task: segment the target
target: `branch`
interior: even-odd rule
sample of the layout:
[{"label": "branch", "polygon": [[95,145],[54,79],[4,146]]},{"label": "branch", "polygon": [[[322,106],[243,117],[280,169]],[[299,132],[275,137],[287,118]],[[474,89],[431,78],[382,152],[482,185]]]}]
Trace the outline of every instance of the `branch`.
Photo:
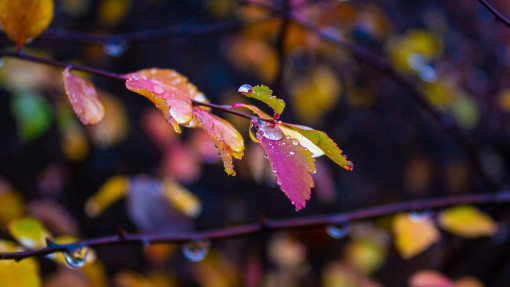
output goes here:
[{"label": "branch", "polygon": [[[98,69],[93,68],[85,66],[73,64],[69,64],[51,59],[45,58],[29,55],[22,51],[16,52],[12,51],[0,50],[0,57],[10,57],[51,66],[64,68],[69,67],[73,70],[78,70],[108,78],[124,82],[128,79],[125,75],[117,74]],[[216,110],[228,113],[245,118],[251,120],[258,120],[270,122],[274,119],[269,119],[256,116],[237,111],[226,105],[218,105],[210,103],[197,101],[192,99],[191,100],[194,105],[209,107]]]},{"label": "branch", "polygon": [[478,0],[478,2],[479,2],[489,10],[494,16],[494,17],[505,25],[510,28],[510,20],[508,19],[503,15],[495,8],[485,0]]},{"label": "branch", "polygon": [[266,219],[259,222],[236,227],[205,231],[164,234],[127,234],[122,232],[117,235],[83,240],[76,242],[37,249],[16,252],[0,253],[0,260],[18,260],[35,256],[43,256],[57,252],[70,251],[74,246],[94,247],[106,245],[131,244],[145,245],[155,243],[184,243],[199,240],[208,240],[232,238],[251,235],[268,231],[291,229],[314,228],[336,224],[345,224],[355,221],[371,219],[408,211],[428,209],[437,209],[460,204],[484,204],[510,202],[510,191],[506,190],[493,193],[482,193],[466,195],[451,196],[402,202],[374,207],[349,211],[342,213],[288,219],[272,220]]},{"label": "branch", "polygon": [[103,45],[114,42],[118,42],[124,44],[130,44],[150,42],[169,39],[175,37],[201,37],[217,35],[235,31],[246,26],[260,23],[274,18],[278,12],[271,12],[270,14],[246,20],[236,19],[217,23],[198,25],[181,25],[137,32],[113,35],[95,34],[76,32],[47,30],[36,39],[82,44]]},{"label": "branch", "polygon": [[336,35],[324,32],[320,28],[305,20],[292,17],[291,19],[297,24],[318,35],[321,39],[345,50],[351,53],[353,57],[366,64],[373,69],[385,76],[404,89],[411,98],[417,103],[420,108],[434,119],[454,140],[465,152],[467,157],[473,168],[490,190],[495,191],[503,188],[501,184],[493,180],[483,169],[479,151],[471,140],[449,115],[442,114],[434,109],[426,99],[425,95],[422,93],[413,81],[396,71],[394,67],[385,59],[360,45],[341,39]]}]

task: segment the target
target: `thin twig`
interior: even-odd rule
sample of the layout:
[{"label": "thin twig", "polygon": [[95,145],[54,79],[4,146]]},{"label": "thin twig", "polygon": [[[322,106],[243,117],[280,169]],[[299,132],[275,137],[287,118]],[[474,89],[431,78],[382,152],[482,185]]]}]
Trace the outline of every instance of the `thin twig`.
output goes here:
[{"label": "thin twig", "polygon": [[[78,70],[108,78],[118,80],[124,82],[127,80],[127,76],[113,73],[102,70],[80,65],[66,63],[51,59],[45,58],[29,55],[22,51],[19,52],[3,50],[0,50],[0,57],[10,57],[51,66],[60,67],[64,68],[69,67],[73,70]],[[191,99],[191,100],[194,105],[205,106],[216,110],[221,111],[245,118],[251,120],[260,120],[268,122],[272,121],[272,119],[267,119],[237,111],[228,106],[212,104],[210,103],[198,101]]]},{"label": "thin twig", "polygon": [[371,219],[408,211],[430,209],[438,209],[461,204],[482,204],[510,202],[510,191],[505,190],[494,193],[483,193],[416,200],[348,211],[343,213],[275,220],[266,219],[260,222],[236,227],[203,231],[166,234],[126,234],[125,232],[115,235],[78,241],[73,243],[17,252],[0,253],[0,260],[18,260],[35,256],[42,256],[57,252],[68,251],[76,246],[94,247],[107,245],[134,244],[146,245],[154,243],[183,243],[192,241],[222,239],[246,236],[264,232],[288,229],[314,228],[337,224],[346,224],[355,221]]},{"label": "thin twig", "polygon": [[489,10],[494,16],[494,17],[505,25],[510,28],[510,20],[508,19],[495,8],[485,0],[478,0],[478,2],[479,2]]},{"label": "thin twig", "polygon": [[217,23],[197,25],[181,25],[137,32],[112,35],[96,34],[64,31],[48,30],[36,39],[81,44],[104,45],[112,43],[129,44],[146,43],[152,43],[159,40],[165,40],[177,37],[200,37],[213,36],[235,31],[247,26],[257,24],[274,18],[278,12],[272,12],[270,14],[243,20],[237,19]]},{"label": "thin twig", "polygon": [[357,59],[390,79],[404,89],[411,98],[417,103],[419,107],[434,119],[455,141],[465,152],[467,157],[473,168],[490,190],[494,191],[503,189],[502,185],[491,178],[484,169],[481,160],[479,150],[471,140],[449,115],[444,115],[435,110],[426,99],[424,95],[413,81],[399,73],[395,69],[387,60],[365,48],[352,42],[346,41],[333,34],[324,32],[320,28],[305,20],[294,17],[292,19],[295,23],[316,34],[323,40],[348,51]]}]

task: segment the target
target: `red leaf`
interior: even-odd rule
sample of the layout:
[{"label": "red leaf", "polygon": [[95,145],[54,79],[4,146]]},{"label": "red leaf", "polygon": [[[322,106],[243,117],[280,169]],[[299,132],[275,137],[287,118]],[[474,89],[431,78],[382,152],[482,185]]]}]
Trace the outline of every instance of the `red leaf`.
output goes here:
[{"label": "red leaf", "polygon": [[89,82],[81,78],[70,73],[70,69],[68,66],[63,72],[63,80],[67,96],[73,107],[74,112],[76,113],[80,120],[85,125],[93,125],[98,123],[104,117],[105,109],[103,104],[98,98],[97,93],[93,85]]},{"label": "red leaf", "polygon": [[204,95],[198,91],[194,85],[188,82],[187,78],[173,70],[167,69],[157,69],[153,68],[151,69],[143,70],[133,73],[127,75],[126,88],[144,96],[153,102],[157,108],[161,110],[167,120],[172,126],[177,134],[181,132],[179,124],[189,124],[193,117],[191,99],[200,101],[205,100]]},{"label": "red leaf", "polygon": [[299,141],[285,135],[279,127],[273,124],[264,122],[260,122],[256,124],[260,127],[255,135],[263,147],[271,164],[273,172],[276,177],[278,184],[297,210],[299,210],[305,207],[306,201],[310,199],[311,189],[314,185],[313,179],[310,173],[315,173],[314,159],[312,157],[312,153],[299,144]]},{"label": "red leaf", "polygon": [[225,170],[229,175],[235,175],[235,172],[233,168],[232,156],[238,159],[241,159],[244,153],[244,142],[242,137],[236,129],[228,122],[220,118],[215,116],[204,110],[198,107],[194,107],[192,111],[205,130],[213,140],[217,146],[224,164]]}]

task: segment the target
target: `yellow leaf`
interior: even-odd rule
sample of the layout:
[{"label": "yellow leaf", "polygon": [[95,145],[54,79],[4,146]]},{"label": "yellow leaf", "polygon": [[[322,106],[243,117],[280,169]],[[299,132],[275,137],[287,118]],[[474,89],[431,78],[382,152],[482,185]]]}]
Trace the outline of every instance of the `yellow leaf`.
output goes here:
[{"label": "yellow leaf", "polygon": [[18,49],[28,40],[30,40],[37,36],[45,30],[52,20],[53,14],[53,0],[0,0],[0,23],[3,31],[10,39],[16,42]]},{"label": "yellow leaf", "polygon": [[407,259],[411,258],[420,253],[440,239],[440,235],[431,218],[425,215],[415,218],[406,213],[402,213],[395,215],[392,226],[395,237],[395,243],[397,249],[403,258]]},{"label": "yellow leaf", "polygon": [[337,76],[333,70],[326,65],[322,65],[312,70],[310,74],[306,78],[302,78],[295,80],[290,89],[293,103],[294,113],[300,121],[310,124],[319,121],[325,113],[334,109],[340,95],[341,87]]},{"label": "yellow leaf", "polygon": [[129,11],[131,6],[131,0],[103,0],[99,2],[99,17],[103,22],[107,24],[112,25],[116,24],[125,18]]},{"label": "yellow leaf", "polygon": [[190,217],[196,217],[201,214],[202,209],[202,205],[198,197],[182,186],[173,181],[174,180],[166,179],[163,182],[163,194],[170,204],[186,215]]},{"label": "yellow leaf", "polygon": [[12,237],[16,239],[19,243],[28,248],[40,248],[46,246],[46,238],[51,238],[50,234],[42,224],[40,221],[35,218],[31,217],[25,217],[16,219],[9,222],[8,227],[10,233]]},{"label": "yellow leaf", "polygon": [[374,240],[369,238],[359,238],[350,242],[345,248],[345,258],[349,265],[353,267],[357,270],[361,271],[368,274],[376,270],[381,267],[384,262],[386,255],[384,248],[378,243]]},{"label": "yellow leaf", "polygon": [[22,195],[13,189],[9,184],[5,182],[0,179],[0,223],[2,227],[5,227],[8,222],[23,215],[25,211],[25,206],[23,200]]},{"label": "yellow leaf", "polygon": [[468,238],[473,238],[494,235],[497,231],[497,225],[492,218],[478,210],[477,208],[467,205],[462,205],[447,209],[441,212],[439,216],[439,223],[442,228],[456,235]]},{"label": "yellow leaf", "polygon": [[127,177],[123,176],[114,176],[109,179],[102,185],[97,193],[87,200],[85,207],[85,211],[88,216],[93,218],[99,215],[111,205],[126,195],[129,187],[129,181]]},{"label": "yellow leaf", "polygon": [[[4,286],[29,287],[40,287],[42,284],[39,273],[37,262],[34,258],[28,258],[18,262],[11,260],[0,260],[0,271],[1,285]],[[6,240],[0,240],[0,252],[12,252],[19,251],[14,243]]]}]

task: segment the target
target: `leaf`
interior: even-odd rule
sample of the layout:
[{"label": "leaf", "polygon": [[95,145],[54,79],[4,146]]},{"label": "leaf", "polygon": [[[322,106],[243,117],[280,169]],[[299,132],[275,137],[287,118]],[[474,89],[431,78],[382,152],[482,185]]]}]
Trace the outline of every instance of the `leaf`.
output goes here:
[{"label": "leaf", "polygon": [[46,246],[46,239],[51,237],[50,233],[46,229],[38,219],[31,217],[23,217],[9,222],[8,227],[10,233],[12,237],[16,239],[19,243],[28,248],[41,248]]},{"label": "leaf", "polygon": [[105,113],[105,108],[101,101],[98,98],[97,93],[92,83],[91,83],[84,79],[70,73],[70,69],[68,66],[62,73],[66,93],[75,113],[84,125],[93,125],[101,121]]},{"label": "leaf", "polygon": [[167,69],[159,69],[153,68],[140,71],[126,75],[127,79],[126,84],[126,88],[144,96],[153,102],[157,108],[161,110],[167,120],[172,126],[176,133],[182,133],[179,124],[189,124],[193,117],[191,99],[198,101],[205,101],[205,96],[192,84],[188,82],[187,78],[173,70]]},{"label": "leaf", "polygon": [[201,214],[202,209],[202,205],[198,197],[196,196],[187,189],[173,181],[174,180],[166,179],[163,182],[163,195],[169,202],[173,206],[184,214],[188,216],[194,218]]},{"label": "leaf", "polygon": [[204,110],[198,107],[194,107],[192,111],[205,130],[213,140],[217,146],[224,163],[225,171],[230,175],[235,175],[235,172],[233,168],[232,156],[238,159],[241,159],[244,153],[244,140],[237,130],[227,121],[215,116]]},{"label": "leaf", "polygon": [[272,91],[266,86],[262,85],[253,87],[247,84],[241,86],[238,90],[238,92],[250,98],[256,99],[265,103],[273,109],[276,114],[281,115],[285,107],[285,103],[283,100],[276,97],[272,95]]},{"label": "leaf", "polygon": [[346,261],[352,266],[366,274],[371,273],[375,271],[381,267],[384,262],[386,258],[386,253],[384,248],[377,241],[372,238],[358,238],[351,241],[344,249]]},{"label": "leaf", "polygon": [[[21,261],[7,260],[0,260],[0,275],[2,286],[32,287],[40,287],[42,284],[39,273],[39,268],[37,262],[34,258],[28,258]],[[13,242],[4,240],[0,240],[0,252],[14,252],[19,250]]]},{"label": "leaf", "polygon": [[50,23],[53,17],[53,9],[54,7],[53,0],[18,0],[14,1],[10,0],[0,0],[0,25],[7,37],[16,42],[18,49],[28,40],[30,40],[37,36],[45,30]]},{"label": "leaf", "polygon": [[19,131],[22,138],[28,141],[36,139],[40,137],[47,132],[51,125],[52,121],[52,111],[50,105],[44,98],[34,94],[29,91],[18,91],[11,104],[11,109],[19,126]]},{"label": "leaf", "polygon": [[426,249],[440,239],[440,234],[430,217],[426,215],[420,216],[416,218],[411,218],[409,213],[401,213],[394,216],[392,228],[395,235],[395,244],[397,249],[403,258],[406,259],[412,258]]},{"label": "leaf", "polygon": [[474,238],[494,235],[497,231],[497,225],[492,218],[478,210],[477,208],[467,205],[462,205],[460,206],[456,206],[445,210],[440,213],[438,218],[439,224],[442,228],[456,235],[468,238]]},{"label": "leaf", "polygon": [[474,277],[470,276],[465,276],[460,278],[455,281],[455,287],[483,287],[485,286],[481,281]]},{"label": "leaf", "polygon": [[4,181],[0,178],[0,225],[3,229],[8,222],[14,219],[22,216],[25,212],[25,207],[22,195],[11,187],[10,184]]},{"label": "leaf", "polygon": [[106,181],[100,188],[97,193],[87,200],[85,207],[85,211],[88,216],[93,218],[99,215],[110,206],[115,202],[125,196],[128,190],[129,186],[129,181],[127,177],[123,176],[113,176]]},{"label": "leaf", "polygon": [[452,281],[444,275],[437,271],[433,270],[423,270],[416,273],[409,278],[408,283],[409,287],[448,287],[455,287]]},{"label": "leaf", "polygon": [[[342,155],[342,150],[338,148],[337,144],[322,131],[315,130],[311,128],[306,126],[290,124],[286,123],[282,123],[283,126],[288,127],[302,135],[320,149],[328,157],[333,161],[342,167],[348,170],[352,170],[353,166],[352,162],[348,161],[344,155]],[[300,140],[301,145],[307,146],[311,145],[306,145],[306,141],[303,140],[297,137],[294,137]],[[320,156],[320,153],[315,152],[316,149],[311,149],[318,156]],[[291,138],[293,136],[290,134]]]},{"label": "leaf", "polygon": [[315,167],[311,152],[307,150],[296,140],[284,135],[281,129],[277,126],[270,123],[262,122],[258,122],[259,128],[255,136],[259,140],[265,151],[271,164],[273,173],[276,177],[277,183],[298,211],[305,207],[306,201],[310,199],[311,188],[314,187],[313,179],[310,173],[315,173]]}]

